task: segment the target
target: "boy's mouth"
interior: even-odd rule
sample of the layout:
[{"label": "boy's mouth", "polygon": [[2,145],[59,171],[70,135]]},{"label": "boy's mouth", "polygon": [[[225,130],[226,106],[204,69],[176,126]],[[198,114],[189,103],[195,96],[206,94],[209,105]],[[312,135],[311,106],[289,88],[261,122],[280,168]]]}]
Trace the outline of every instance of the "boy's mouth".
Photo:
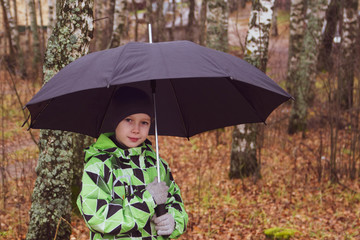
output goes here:
[{"label": "boy's mouth", "polygon": [[129,137],[129,140],[132,142],[136,142],[140,139],[139,138],[135,138]]}]

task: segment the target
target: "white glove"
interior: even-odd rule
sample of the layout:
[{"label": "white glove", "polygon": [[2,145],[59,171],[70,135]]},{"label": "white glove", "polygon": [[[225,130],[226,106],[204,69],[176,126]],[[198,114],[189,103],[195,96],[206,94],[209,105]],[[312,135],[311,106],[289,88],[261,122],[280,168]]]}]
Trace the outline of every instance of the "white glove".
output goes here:
[{"label": "white glove", "polygon": [[151,183],[146,186],[146,190],[150,192],[150,193],[154,199],[157,205],[166,203],[167,199],[168,191],[169,187],[167,186],[165,182],[162,182],[158,183],[158,179],[156,177],[155,180]]},{"label": "white glove", "polygon": [[156,225],[155,228],[157,230],[157,234],[160,235],[171,235],[171,234],[174,230],[175,225],[175,221],[173,217],[170,213],[167,213],[159,217],[154,216],[153,220]]}]

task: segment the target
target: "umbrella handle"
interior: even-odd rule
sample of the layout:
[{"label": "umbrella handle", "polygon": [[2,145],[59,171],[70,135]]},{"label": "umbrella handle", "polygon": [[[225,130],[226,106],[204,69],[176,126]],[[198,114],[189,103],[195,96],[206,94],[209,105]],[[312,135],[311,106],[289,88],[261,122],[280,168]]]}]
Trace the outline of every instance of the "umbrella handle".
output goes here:
[{"label": "umbrella handle", "polygon": [[[167,209],[165,208],[165,204],[159,204],[155,209],[156,216],[158,217],[163,215],[167,213]],[[161,235],[165,238],[167,238],[171,235]]]},{"label": "umbrella handle", "polygon": [[167,209],[165,208],[165,204],[160,204],[156,206],[155,211],[157,217],[164,215],[167,213]]}]

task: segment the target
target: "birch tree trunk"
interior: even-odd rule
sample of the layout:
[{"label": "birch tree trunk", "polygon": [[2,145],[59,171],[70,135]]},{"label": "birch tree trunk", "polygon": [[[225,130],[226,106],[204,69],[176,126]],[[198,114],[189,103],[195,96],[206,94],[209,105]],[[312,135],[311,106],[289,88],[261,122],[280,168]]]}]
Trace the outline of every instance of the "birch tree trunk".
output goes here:
[{"label": "birch tree trunk", "polygon": [[190,0],[188,1],[189,5],[188,23],[186,30],[186,38],[190,41],[194,41],[194,30],[196,22],[195,21],[195,0]]},{"label": "birch tree trunk", "polygon": [[115,0],[114,20],[113,21],[113,30],[109,46],[109,48],[112,48],[120,46],[122,42],[121,42],[126,26],[127,9],[126,8],[127,5],[125,0]]},{"label": "birch tree trunk", "polygon": [[289,41],[288,64],[287,79],[286,84],[287,90],[290,94],[294,94],[293,91],[295,82],[297,82],[295,79],[296,75],[297,67],[299,63],[302,47],[305,30],[304,26],[305,24],[305,19],[306,7],[305,0],[291,0],[290,15],[290,34]]},{"label": "birch tree trunk", "polygon": [[103,24],[104,20],[103,22],[102,16],[103,18],[104,4],[104,0],[98,0],[94,3],[96,3],[95,8],[95,13],[94,32],[94,45],[95,49],[93,50],[97,51],[102,50],[102,38],[104,29]]},{"label": "birch tree trunk", "polygon": [[165,17],[163,11],[164,0],[159,0],[157,1],[156,2],[157,6],[156,11],[156,17],[155,21],[156,25],[154,39],[155,42],[159,42],[166,41],[165,28],[166,23],[165,22]]},{"label": "birch tree trunk", "polygon": [[340,57],[340,64],[338,80],[338,96],[339,94],[340,107],[345,110],[349,109],[353,106],[354,78],[354,72],[356,53],[356,45],[358,25],[357,13],[358,9],[358,0],[346,0],[342,1],[343,7],[341,34]]},{"label": "birch tree trunk", "polygon": [[172,17],[172,21],[171,28],[169,30],[169,41],[174,41],[175,39],[174,35],[175,29],[175,24],[177,16],[176,11],[176,9],[177,5],[176,0],[171,0],[172,4],[172,10],[173,14]]},{"label": "birch tree trunk", "polygon": [[207,0],[207,6],[206,17],[207,21],[206,42],[206,46],[220,51],[227,52],[228,50],[228,5],[226,0]]},{"label": "birch tree trunk", "polygon": [[26,65],[24,57],[24,53],[21,47],[20,46],[20,38],[18,28],[18,13],[17,4],[16,0],[13,0],[14,18],[14,30],[13,30],[15,35],[16,47],[17,55],[16,53],[17,59],[17,65],[19,69],[21,77],[24,78],[28,77],[27,76],[27,72]]},{"label": "birch tree trunk", "polygon": [[201,4],[200,21],[200,25],[199,32],[200,30],[199,37],[199,42],[202,46],[206,45],[206,25],[207,7],[207,0],[202,0]]},{"label": "birch tree trunk", "polygon": [[36,78],[40,70],[40,63],[39,65],[41,58],[40,43],[37,19],[35,4],[35,0],[28,0],[29,11],[30,17],[30,26],[32,34],[32,39],[33,55],[32,66],[35,73]]},{"label": "birch tree trunk", "polygon": [[18,51],[17,41],[18,37],[18,31],[16,27],[14,19],[11,14],[9,2],[6,0],[1,0],[1,7],[2,5],[4,24],[6,29],[6,33],[8,41],[9,47],[9,59],[7,60],[9,68],[14,74],[17,63],[16,62],[17,59],[16,59]]},{"label": "birch tree trunk", "polygon": [[[268,58],[268,51],[269,37],[272,19],[273,9],[275,0],[261,0],[259,1],[253,1],[252,9],[249,21],[249,28],[246,39],[245,48],[245,60],[258,68],[264,72],[265,72]],[[259,146],[257,139],[259,136],[260,130],[260,126],[253,124],[247,124],[243,125],[238,125],[234,127],[232,138],[232,145],[230,165],[230,172],[229,174],[230,178],[241,178],[253,175],[256,179],[260,177],[260,162],[257,156],[257,150]]]},{"label": "birch tree trunk", "polygon": [[132,9],[134,13],[135,21],[134,35],[134,39],[136,43],[138,40],[138,33],[139,23],[138,14],[137,10],[138,12],[136,1],[134,0],[132,0],[132,3],[133,9]]},{"label": "birch tree trunk", "polygon": [[47,34],[47,39],[51,36],[52,30],[55,24],[56,16],[56,7],[55,0],[48,0],[48,17]]},{"label": "birch tree trunk", "polygon": [[45,37],[44,28],[43,17],[41,0],[38,0],[38,7],[40,19],[40,30],[41,40],[39,44],[40,46],[40,61],[43,62],[44,53],[45,45]]},{"label": "birch tree trunk", "polygon": [[317,68],[320,71],[324,70],[327,71],[331,71],[333,67],[333,58],[331,57],[332,49],[334,43],[334,39],[335,35],[339,36],[339,23],[341,20],[341,0],[331,0],[327,10],[325,16],[324,30],[320,47],[319,51],[319,55],[318,59]]},{"label": "birch tree trunk", "polygon": [[[40,151],[38,165],[36,168],[37,177],[32,197],[32,205],[30,211],[30,220],[29,227],[26,239],[41,240],[55,239],[55,233],[57,234],[56,239],[69,239],[71,232],[71,227],[69,226],[71,213],[71,187],[73,179],[73,164],[77,161],[83,161],[83,159],[72,159],[74,151],[73,143],[74,134],[69,132],[41,130],[39,143]],[[57,7],[57,23],[49,40],[45,57],[44,70],[44,81],[46,82],[63,67],[89,51],[89,45],[93,32],[93,0],[59,0]],[[59,230],[56,229],[59,223]]]},{"label": "birch tree trunk", "polygon": [[276,0],[275,0],[273,14],[272,18],[271,35],[275,37],[278,36],[278,26],[277,22],[278,14],[278,8]]},{"label": "birch tree trunk", "polygon": [[297,132],[302,132],[304,137],[307,125],[307,114],[308,108],[311,104],[314,98],[314,89],[316,77],[316,68],[321,38],[321,30],[323,26],[325,14],[327,7],[327,0],[321,0],[317,1],[308,1],[307,18],[306,16],[307,26],[304,35],[304,37],[298,65],[295,73],[294,82],[295,87],[293,90],[293,95],[296,100],[292,102],[288,131],[290,135]]}]

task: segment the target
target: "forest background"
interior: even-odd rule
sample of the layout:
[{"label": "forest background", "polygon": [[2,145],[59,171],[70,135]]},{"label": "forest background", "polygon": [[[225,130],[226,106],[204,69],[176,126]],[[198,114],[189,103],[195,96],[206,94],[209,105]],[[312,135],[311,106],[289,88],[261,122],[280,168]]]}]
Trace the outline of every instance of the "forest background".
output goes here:
[{"label": "forest background", "polygon": [[[147,22],[153,22],[154,41],[162,41],[186,39],[250,60],[246,46],[251,26],[251,18],[258,5],[267,2],[274,4],[268,45],[261,55],[267,64],[258,67],[294,96],[296,100],[282,105],[270,115],[266,126],[258,126],[256,131],[256,169],[234,174],[234,140],[237,127],[230,127],[197,135],[189,140],[171,137],[160,137],[160,155],[169,162],[177,182],[180,186],[189,216],[188,231],[179,239],[266,239],[266,229],[287,229],[277,238],[312,239],[360,239],[360,150],[359,116],[360,108],[359,59],[360,54],[359,1],[327,1],[322,5],[317,1],[318,12],[314,11],[314,7],[310,2],[298,0],[256,1],[214,1],[227,6],[218,11],[217,23],[224,32],[216,37],[210,31],[211,22],[203,12],[205,6],[213,1],[178,1],[172,5],[172,1],[134,1],[95,1],[92,38],[89,44],[89,52],[122,45],[130,41],[148,41]],[[40,153],[39,146],[39,130],[26,131],[26,127],[21,127],[28,115],[21,108],[40,89],[45,77],[43,70],[48,39],[56,22],[56,1],[33,0],[21,1],[1,0],[0,19],[0,80],[1,88],[0,239],[31,239],[30,218],[31,200],[37,176],[35,171]],[[70,220],[62,217],[55,219],[55,228],[44,229],[51,233],[51,239],[88,239],[89,234],[84,222],[74,208]],[[63,224],[70,229],[68,236],[59,237]],[[318,30],[311,29],[311,24],[314,19],[321,23]],[[355,25],[348,27],[351,11],[355,17]],[[162,12],[155,5],[162,2]],[[310,35],[310,40],[306,41],[306,35]]]}]

